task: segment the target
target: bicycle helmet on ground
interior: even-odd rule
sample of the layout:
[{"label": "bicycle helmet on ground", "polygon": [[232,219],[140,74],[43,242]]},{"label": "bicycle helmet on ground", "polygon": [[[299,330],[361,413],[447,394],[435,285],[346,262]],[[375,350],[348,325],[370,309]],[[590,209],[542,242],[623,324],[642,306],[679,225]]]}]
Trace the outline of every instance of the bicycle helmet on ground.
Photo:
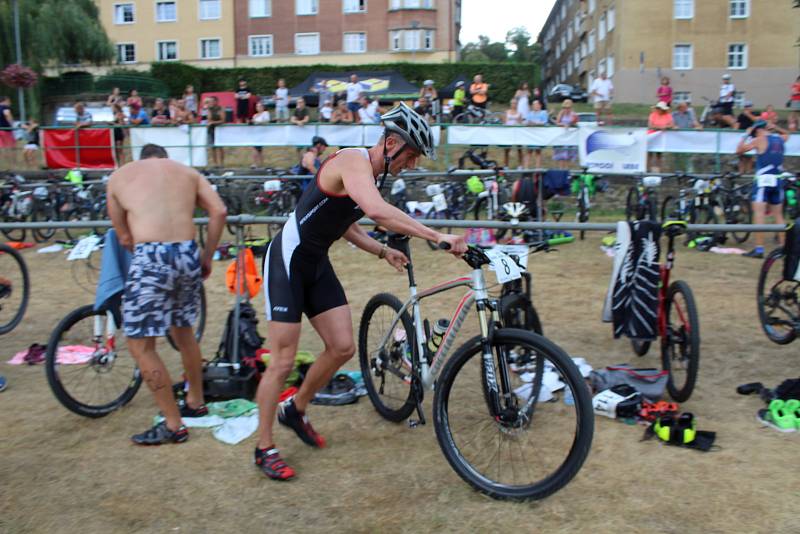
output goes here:
[{"label": "bicycle helmet on ground", "polygon": [[436,159],[434,143],[432,131],[426,120],[423,118],[404,103],[400,103],[398,106],[381,116],[381,120],[386,130],[386,134],[391,133],[397,133],[412,149],[416,150],[421,154],[431,159]]}]

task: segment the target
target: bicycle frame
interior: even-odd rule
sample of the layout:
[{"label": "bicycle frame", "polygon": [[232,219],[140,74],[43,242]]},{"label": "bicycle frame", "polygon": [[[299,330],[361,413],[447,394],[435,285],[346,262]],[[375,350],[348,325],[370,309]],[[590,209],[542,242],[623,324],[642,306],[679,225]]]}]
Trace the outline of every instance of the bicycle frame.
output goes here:
[{"label": "bicycle frame", "polygon": [[[668,238],[668,245],[665,263],[660,267],[660,278],[661,284],[659,288],[658,309],[658,330],[662,345],[667,342],[667,319],[666,308],[667,292],[669,288],[671,271],[674,265],[675,252],[674,245],[675,236],[670,235]],[[689,328],[690,323],[687,319],[685,312],[681,307],[674,304],[675,309],[682,324]]]}]

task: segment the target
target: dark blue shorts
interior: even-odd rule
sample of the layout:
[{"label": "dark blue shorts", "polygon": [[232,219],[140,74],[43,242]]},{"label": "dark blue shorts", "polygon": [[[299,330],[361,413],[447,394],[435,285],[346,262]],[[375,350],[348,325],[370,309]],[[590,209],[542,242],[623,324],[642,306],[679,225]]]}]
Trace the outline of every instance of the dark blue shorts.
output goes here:
[{"label": "dark blue shorts", "polygon": [[751,200],[754,202],[764,202],[773,205],[779,205],[783,204],[784,198],[784,187],[783,180],[777,180],[777,186],[773,187],[758,187],[757,182],[754,183],[751,195]]},{"label": "dark blue shorts", "polygon": [[123,328],[126,336],[135,338],[164,336],[171,326],[184,327],[194,326],[199,313],[202,279],[198,248],[194,240],[170,243],[153,242],[136,244],[125,287],[123,298]]}]

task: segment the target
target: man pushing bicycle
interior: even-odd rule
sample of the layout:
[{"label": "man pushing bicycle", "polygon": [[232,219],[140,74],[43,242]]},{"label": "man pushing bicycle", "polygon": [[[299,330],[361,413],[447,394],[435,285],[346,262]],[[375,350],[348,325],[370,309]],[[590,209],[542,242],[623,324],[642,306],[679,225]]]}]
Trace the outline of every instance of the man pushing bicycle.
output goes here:
[{"label": "man pushing bicycle", "polygon": [[[426,227],[382,199],[380,189],[388,174],[415,167],[420,156],[433,158],[435,154],[432,131],[426,121],[403,103],[381,117],[385,129],[384,134],[373,147],[341,149],[324,162],[281,231],[272,241],[264,260],[264,279],[270,362],[257,391],[259,410],[259,439],[255,452],[255,462],[265,475],[278,481],[294,478],[295,472],[281,457],[273,439],[273,423],[277,411],[279,422],[295,431],[299,438],[310,446],[320,448],[326,445],[325,440],[311,425],[305,411],[314,396],[355,352],[350,307],[328,257],[328,250],[335,241],[343,237],[359,248],[384,259],[399,271],[408,261],[404,254],[374,240],[356,222],[365,215],[392,231],[450,245],[451,254],[460,255],[466,251],[466,244],[461,236],[440,233]],[[299,342],[303,312],[307,316],[326,346],[309,370],[298,392],[283,402],[277,403],[286,379],[293,367]]]}]

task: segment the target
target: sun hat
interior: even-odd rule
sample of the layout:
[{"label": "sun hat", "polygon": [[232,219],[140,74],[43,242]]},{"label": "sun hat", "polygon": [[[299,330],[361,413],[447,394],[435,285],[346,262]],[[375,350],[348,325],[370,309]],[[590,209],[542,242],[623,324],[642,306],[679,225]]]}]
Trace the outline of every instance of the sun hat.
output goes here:
[{"label": "sun hat", "polygon": [[723,80],[727,80],[731,79],[731,75],[727,73],[725,74],[723,74],[722,77]]},{"label": "sun hat", "polygon": [[659,101],[654,107],[661,110],[667,111],[671,108],[670,107],[667,103],[663,101]]}]

